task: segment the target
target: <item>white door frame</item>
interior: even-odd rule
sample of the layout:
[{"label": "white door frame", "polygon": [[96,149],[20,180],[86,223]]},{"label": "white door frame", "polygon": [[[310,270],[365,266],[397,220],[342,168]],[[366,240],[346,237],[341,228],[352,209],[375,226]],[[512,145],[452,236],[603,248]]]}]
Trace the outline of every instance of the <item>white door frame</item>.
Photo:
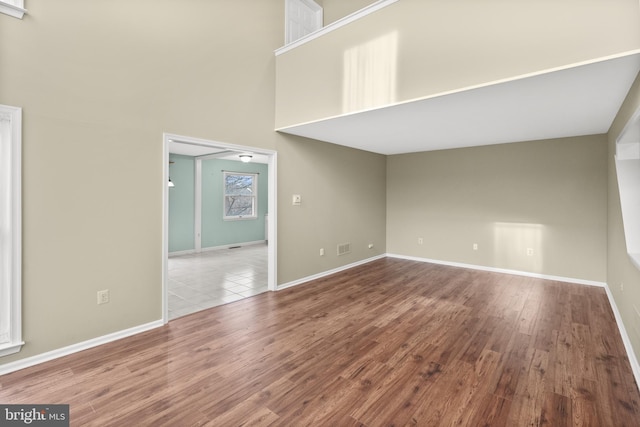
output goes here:
[{"label": "white door frame", "polygon": [[311,18],[314,29],[312,32],[319,30],[323,27],[323,8],[313,0],[285,0],[285,45],[292,43],[309,34],[300,35],[294,34],[295,20],[290,16],[292,8],[301,10]]},{"label": "white door frame", "polygon": [[195,171],[194,194],[194,248],[196,253],[200,253],[202,248],[201,246],[202,238],[201,240],[202,228],[202,160],[196,157],[195,162]]},{"label": "white door frame", "polygon": [[231,150],[251,152],[268,156],[268,198],[269,212],[267,225],[269,238],[268,247],[268,287],[269,291],[277,290],[277,184],[277,151],[247,146],[244,146],[167,133],[163,133],[163,157],[162,196],[163,209],[162,230],[162,313],[163,323],[167,323],[169,319],[168,314],[168,210],[169,188],[167,184],[169,177],[169,145],[170,141],[206,146],[227,148]]}]

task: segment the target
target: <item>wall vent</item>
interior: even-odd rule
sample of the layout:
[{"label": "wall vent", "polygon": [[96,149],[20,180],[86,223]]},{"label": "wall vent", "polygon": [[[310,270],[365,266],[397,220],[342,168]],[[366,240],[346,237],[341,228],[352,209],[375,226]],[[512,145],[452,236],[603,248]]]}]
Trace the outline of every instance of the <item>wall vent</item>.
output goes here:
[{"label": "wall vent", "polygon": [[347,254],[351,252],[351,244],[349,243],[342,243],[344,244],[339,244],[337,247],[337,255],[339,256]]}]

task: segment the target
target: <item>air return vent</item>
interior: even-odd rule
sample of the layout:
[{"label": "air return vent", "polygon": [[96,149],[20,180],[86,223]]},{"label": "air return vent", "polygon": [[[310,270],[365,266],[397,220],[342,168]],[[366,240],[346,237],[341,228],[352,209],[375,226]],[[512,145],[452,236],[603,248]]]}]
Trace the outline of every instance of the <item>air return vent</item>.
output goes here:
[{"label": "air return vent", "polygon": [[337,247],[337,255],[339,256],[347,254],[351,252],[351,244],[349,243],[342,243],[344,244],[339,244]]}]

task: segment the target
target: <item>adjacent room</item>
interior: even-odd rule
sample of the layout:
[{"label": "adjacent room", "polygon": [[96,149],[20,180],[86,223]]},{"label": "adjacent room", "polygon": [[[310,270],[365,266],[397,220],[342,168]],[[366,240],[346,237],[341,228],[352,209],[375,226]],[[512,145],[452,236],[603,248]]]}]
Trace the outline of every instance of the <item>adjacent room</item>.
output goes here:
[{"label": "adjacent room", "polygon": [[199,145],[170,141],[169,147],[168,212],[168,315],[170,319],[258,294],[268,290],[268,156],[247,150],[237,151],[220,147]]}]

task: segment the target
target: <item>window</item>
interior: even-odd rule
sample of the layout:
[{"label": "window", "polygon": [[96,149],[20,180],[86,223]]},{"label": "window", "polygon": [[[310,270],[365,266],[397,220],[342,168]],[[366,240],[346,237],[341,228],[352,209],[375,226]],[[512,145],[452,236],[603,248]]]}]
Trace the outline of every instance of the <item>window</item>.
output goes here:
[{"label": "window", "polygon": [[17,18],[22,19],[24,14],[26,11],[24,8],[24,0],[0,0],[0,12]]},{"label": "window", "polygon": [[6,355],[18,352],[23,344],[21,334],[21,108],[0,105],[0,356]]},{"label": "window", "polygon": [[233,172],[223,172],[224,198],[224,219],[257,219],[257,174]]}]

